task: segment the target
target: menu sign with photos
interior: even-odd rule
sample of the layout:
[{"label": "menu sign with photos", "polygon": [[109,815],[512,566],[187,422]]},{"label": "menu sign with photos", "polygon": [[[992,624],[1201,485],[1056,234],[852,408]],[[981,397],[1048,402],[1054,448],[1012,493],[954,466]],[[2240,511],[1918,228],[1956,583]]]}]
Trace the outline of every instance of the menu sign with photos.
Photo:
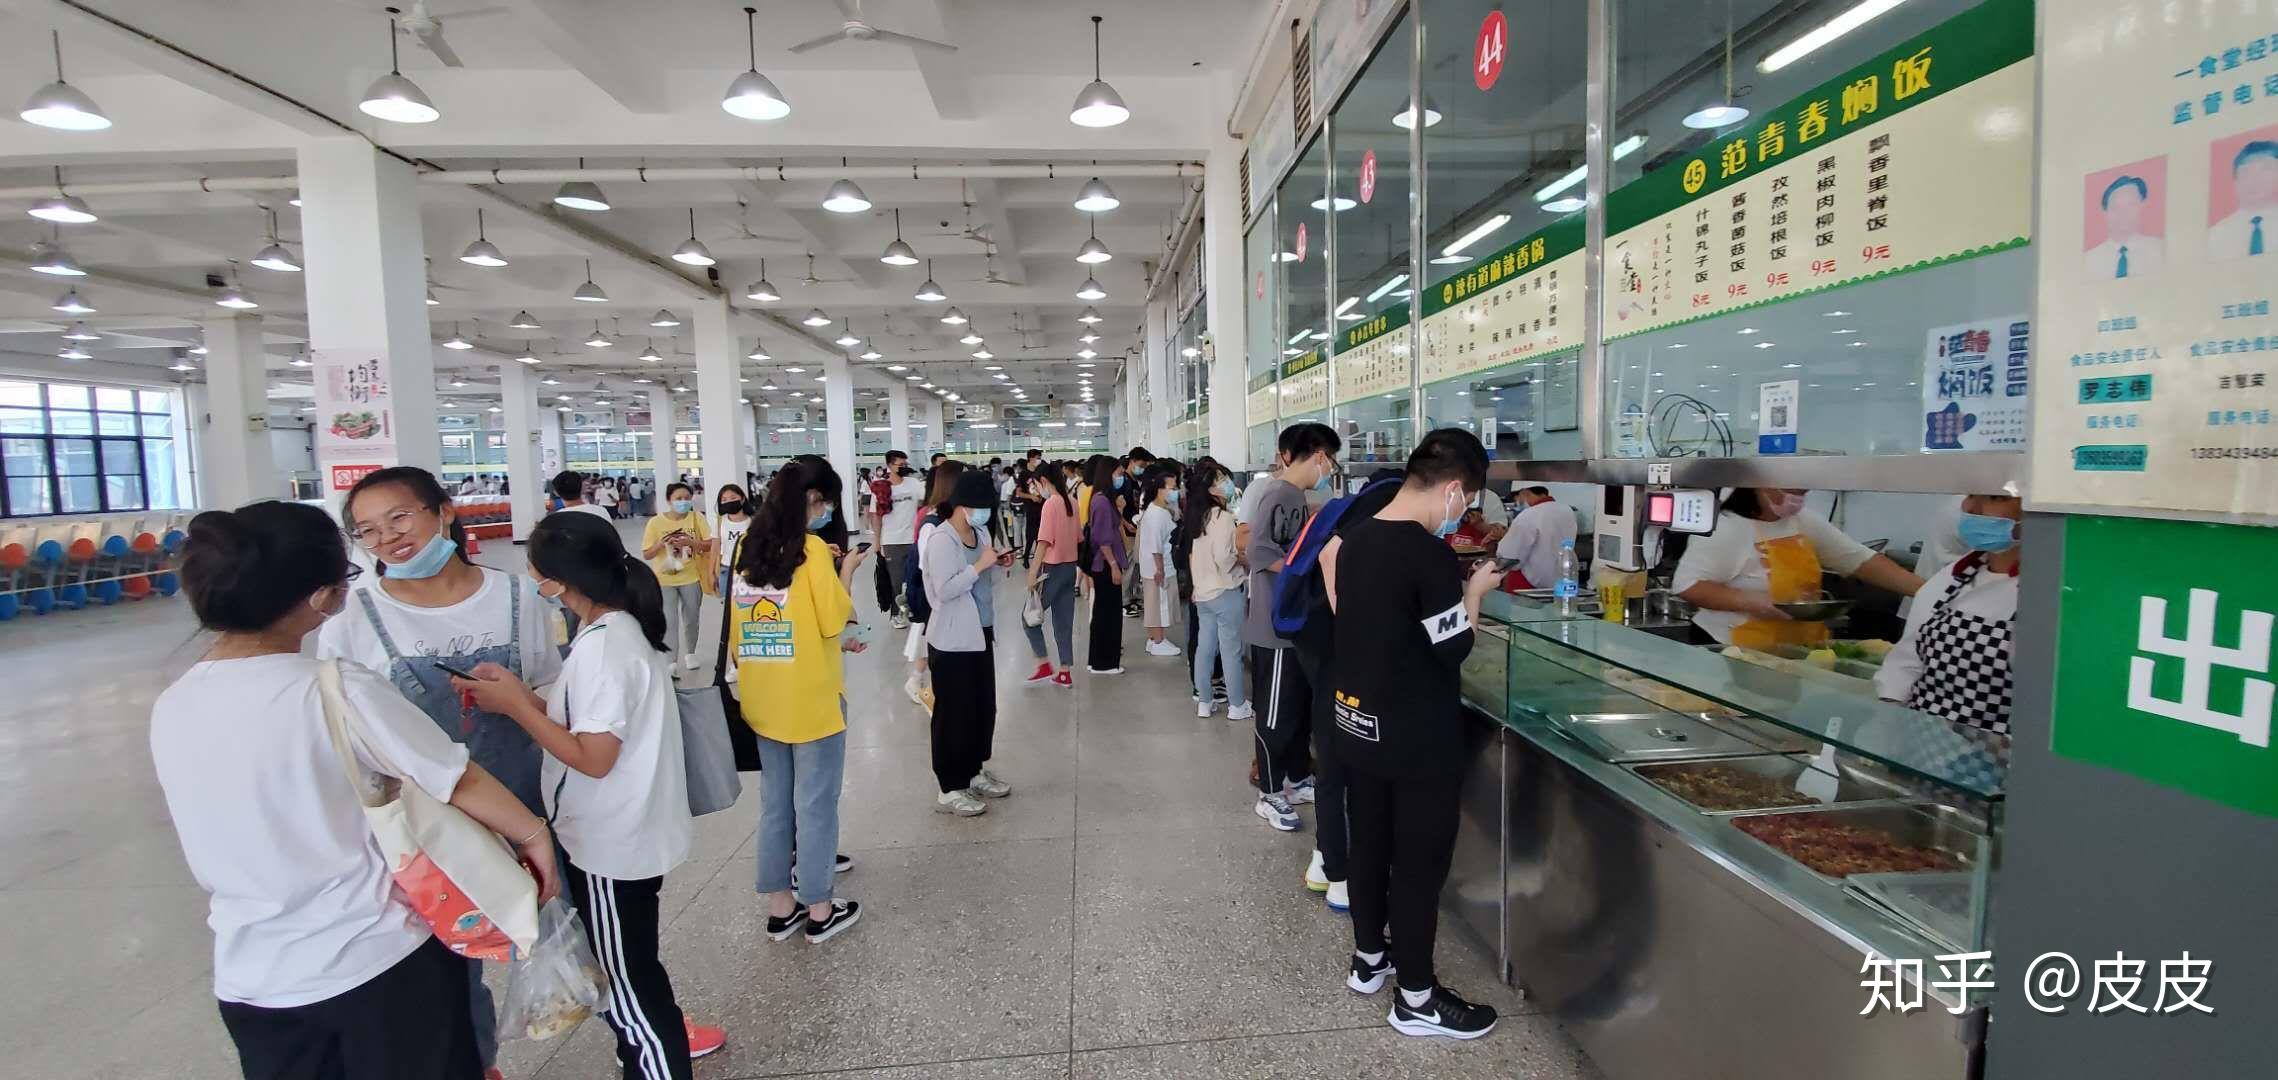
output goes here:
[{"label": "menu sign with photos", "polygon": [[334,491],[344,491],[364,474],[397,462],[395,428],[387,358],[377,351],[330,348],[311,350],[314,380],[316,455],[325,468]]},{"label": "menu sign with photos", "polygon": [[1875,278],[2025,245],[2031,221],[2034,6],[2025,0],[1989,0],[1783,104],[1756,113],[1747,126],[1716,136],[1694,153],[1620,188],[1609,197],[1604,336],[1615,339]]},{"label": "menu sign with photos", "polygon": [[2278,22],[2252,5],[2210,5],[2181,21],[2145,18],[2139,6],[2122,0],[2075,0],[2066,10],[2080,45],[2051,53],[2044,77],[2045,127],[2041,173],[2037,381],[2029,499],[2036,510],[2082,509],[2272,523],[2278,516],[2278,325],[2270,311],[2278,287],[2278,148]]},{"label": "menu sign with photos", "polygon": [[1921,377],[1924,417],[1923,447],[1925,451],[1974,451],[2017,452],[2025,448],[2029,405],[2030,321],[2019,314],[1936,328],[1928,331]]}]

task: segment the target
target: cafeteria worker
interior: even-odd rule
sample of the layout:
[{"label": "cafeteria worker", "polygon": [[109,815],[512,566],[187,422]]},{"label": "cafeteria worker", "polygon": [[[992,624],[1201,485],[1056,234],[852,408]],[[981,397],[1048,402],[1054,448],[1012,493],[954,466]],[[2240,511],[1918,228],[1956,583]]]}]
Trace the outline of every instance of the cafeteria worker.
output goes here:
[{"label": "cafeteria worker", "polygon": [[1922,579],[1841,532],[1821,516],[1804,508],[1804,490],[1776,488],[1736,488],[1725,498],[1713,532],[1692,538],[1677,567],[1672,591],[1697,608],[1693,620],[1698,630],[1719,644],[1767,650],[1784,645],[1818,645],[1829,637],[1824,623],[1794,621],[1775,604],[1813,600],[1821,595],[1822,570],[1830,570],[1906,597],[1923,587]]},{"label": "cafeteria worker", "polygon": [[1878,696],[1959,724],[2006,736],[2010,732],[2012,628],[2019,596],[2021,498],[2003,494],[1972,494],[1963,499],[1957,532],[1967,550],[1958,560],[1934,570],[1912,607],[1899,642],[1886,657],[1875,679]]}]

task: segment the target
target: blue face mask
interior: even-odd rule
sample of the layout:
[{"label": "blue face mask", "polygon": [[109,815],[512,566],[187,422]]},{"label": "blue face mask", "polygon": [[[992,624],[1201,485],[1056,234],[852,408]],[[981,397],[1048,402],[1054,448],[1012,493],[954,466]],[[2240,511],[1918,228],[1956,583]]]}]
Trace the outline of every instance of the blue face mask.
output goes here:
[{"label": "blue face mask", "polygon": [[685,514],[692,510],[693,504],[692,500],[686,499],[677,499],[672,501],[672,507],[675,513]]},{"label": "blue face mask", "polygon": [[1236,496],[1237,492],[1232,480],[1222,480],[1216,488],[1222,500],[1232,501]]},{"label": "blue face mask", "polygon": [[442,571],[458,550],[447,530],[438,533],[411,558],[400,564],[391,564],[386,567],[385,576],[394,579],[422,579],[431,578]]},{"label": "blue face mask", "polygon": [[1118,474],[1113,477],[1113,488],[1119,491],[1123,489],[1125,485],[1125,476]]},{"label": "blue face mask", "polygon": [[1325,492],[1331,490],[1331,484],[1333,477],[1333,470],[1325,466],[1323,471],[1314,484],[1312,490],[1319,492]]},{"label": "blue face mask", "polygon": [[975,528],[985,528],[992,518],[993,512],[992,508],[970,508],[968,520],[970,525]]},{"label": "blue face mask", "polygon": [[1181,499],[1181,495],[1180,491],[1174,488],[1167,492],[1169,506],[1175,507],[1179,505]]},{"label": "blue face mask", "polygon": [[2007,517],[1990,516],[1964,512],[1959,519],[1957,533],[1966,546],[1976,552],[1997,553],[2013,548],[2017,542],[2016,530],[2017,522]]},{"label": "blue face mask", "polygon": [[818,514],[810,519],[807,524],[808,532],[817,531],[827,526],[831,521],[835,512],[833,508],[826,507]]},{"label": "blue face mask", "polygon": [[1442,522],[1433,529],[1435,537],[1445,538],[1456,532],[1460,526],[1463,510],[1460,505],[1454,508],[1454,516],[1443,518]]}]

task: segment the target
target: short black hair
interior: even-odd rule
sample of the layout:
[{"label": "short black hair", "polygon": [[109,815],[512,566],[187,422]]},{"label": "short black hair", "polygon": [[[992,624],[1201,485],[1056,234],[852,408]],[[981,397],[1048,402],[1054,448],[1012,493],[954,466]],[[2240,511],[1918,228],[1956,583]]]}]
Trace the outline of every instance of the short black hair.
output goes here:
[{"label": "short black hair", "polygon": [[885,453],[885,460],[886,464],[890,465],[897,459],[906,462],[909,456],[904,451],[897,449],[891,449]]},{"label": "short black hair", "polygon": [[2251,157],[2259,155],[2278,160],[2278,141],[2263,139],[2246,142],[2234,157],[2231,170],[2235,173]]},{"label": "short black hair", "polygon": [[1156,459],[1156,455],[1141,445],[1134,445],[1123,458],[1126,462],[1137,460],[1152,461]]},{"label": "short black hair", "polygon": [[940,462],[948,456],[942,452],[935,452],[931,455],[930,462]]},{"label": "short black hair", "polygon": [[1277,447],[1280,454],[1291,460],[1301,459],[1318,452],[1326,452],[1333,455],[1341,450],[1342,440],[1336,431],[1326,424],[1318,422],[1300,422],[1286,427],[1278,434]]},{"label": "short black hair", "polygon": [[1407,484],[1411,486],[1434,486],[1452,480],[1460,480],[1467,491],[1478,491],[1485,486],[1488,461],[1486,450],[1477,436],[1463,428],[1450,427],[1437,429],[1428,433],[1408,458],[1405,468]]},{"label": "short black hair", "polygon": [[264,501],[233,511],[205,511],[191,520],[181,562],[182,587],[201,626],[209,631],[258,632],[276,623],[320,589],[346,583],[349,563],[342,532],[321,509],[297,503]]},{"label": "short black hair", "polygon": [[2111,197],[2122,188],[2133,186],[2139,193],[2139,198],[2148,202],[2149,197],[2148,184],[2142,178],[2124,174],[2117,177],[2105,188],[2100,200],[2100,207],[2108,209]]},{"label": "short black hair", "polygon": [[549,486],[554,495],[566,501],[579,499],[582,495],[584,475],[574,470],[565,470],[556,474],[551,480]]}]

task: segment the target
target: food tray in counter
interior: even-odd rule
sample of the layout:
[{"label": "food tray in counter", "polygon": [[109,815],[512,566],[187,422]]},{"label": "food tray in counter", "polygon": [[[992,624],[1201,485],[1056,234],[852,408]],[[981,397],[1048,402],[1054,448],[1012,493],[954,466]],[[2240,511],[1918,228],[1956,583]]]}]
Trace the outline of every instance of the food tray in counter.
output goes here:
[{"label": "food tray in counter", "polygon": [[1974,875],[1966,871],[1934,871],[1907,873],[1872,873],[1851,875],[1845,882],[1845,890],[1891,914],[1895,919],[1952,950],[1961,951],[1972,948],[1970,929],[1973,918]]},{"label": "food tray in counter", "polygon": [[1776,754],[1708,761],[1634,764],[1625,768],[1711,816],[1763,810],[1831,806],[1888,800],[1904,792],[1855,775],[1836,775],[1816,768],[1806,759]]},{"label": "food tray in counter", "polygon": [[1586,747],[1603,760],[1617,764],[1674,760],[1742,757],[1760,754],[1764,749],[1694,718],[1666,712],[1594,712],[1556,714],[1552,720],[1559,731]]},{"label": "food tray in counter", "polygon": [[1961,811],[1941,805],[1892,801],[1834,808],[1737,813],[1726,819],[1739,830],[1833,883],[1860,874],[1967,870],[1978,861],[1978,846],[1985,836],[1984,824]]}]

